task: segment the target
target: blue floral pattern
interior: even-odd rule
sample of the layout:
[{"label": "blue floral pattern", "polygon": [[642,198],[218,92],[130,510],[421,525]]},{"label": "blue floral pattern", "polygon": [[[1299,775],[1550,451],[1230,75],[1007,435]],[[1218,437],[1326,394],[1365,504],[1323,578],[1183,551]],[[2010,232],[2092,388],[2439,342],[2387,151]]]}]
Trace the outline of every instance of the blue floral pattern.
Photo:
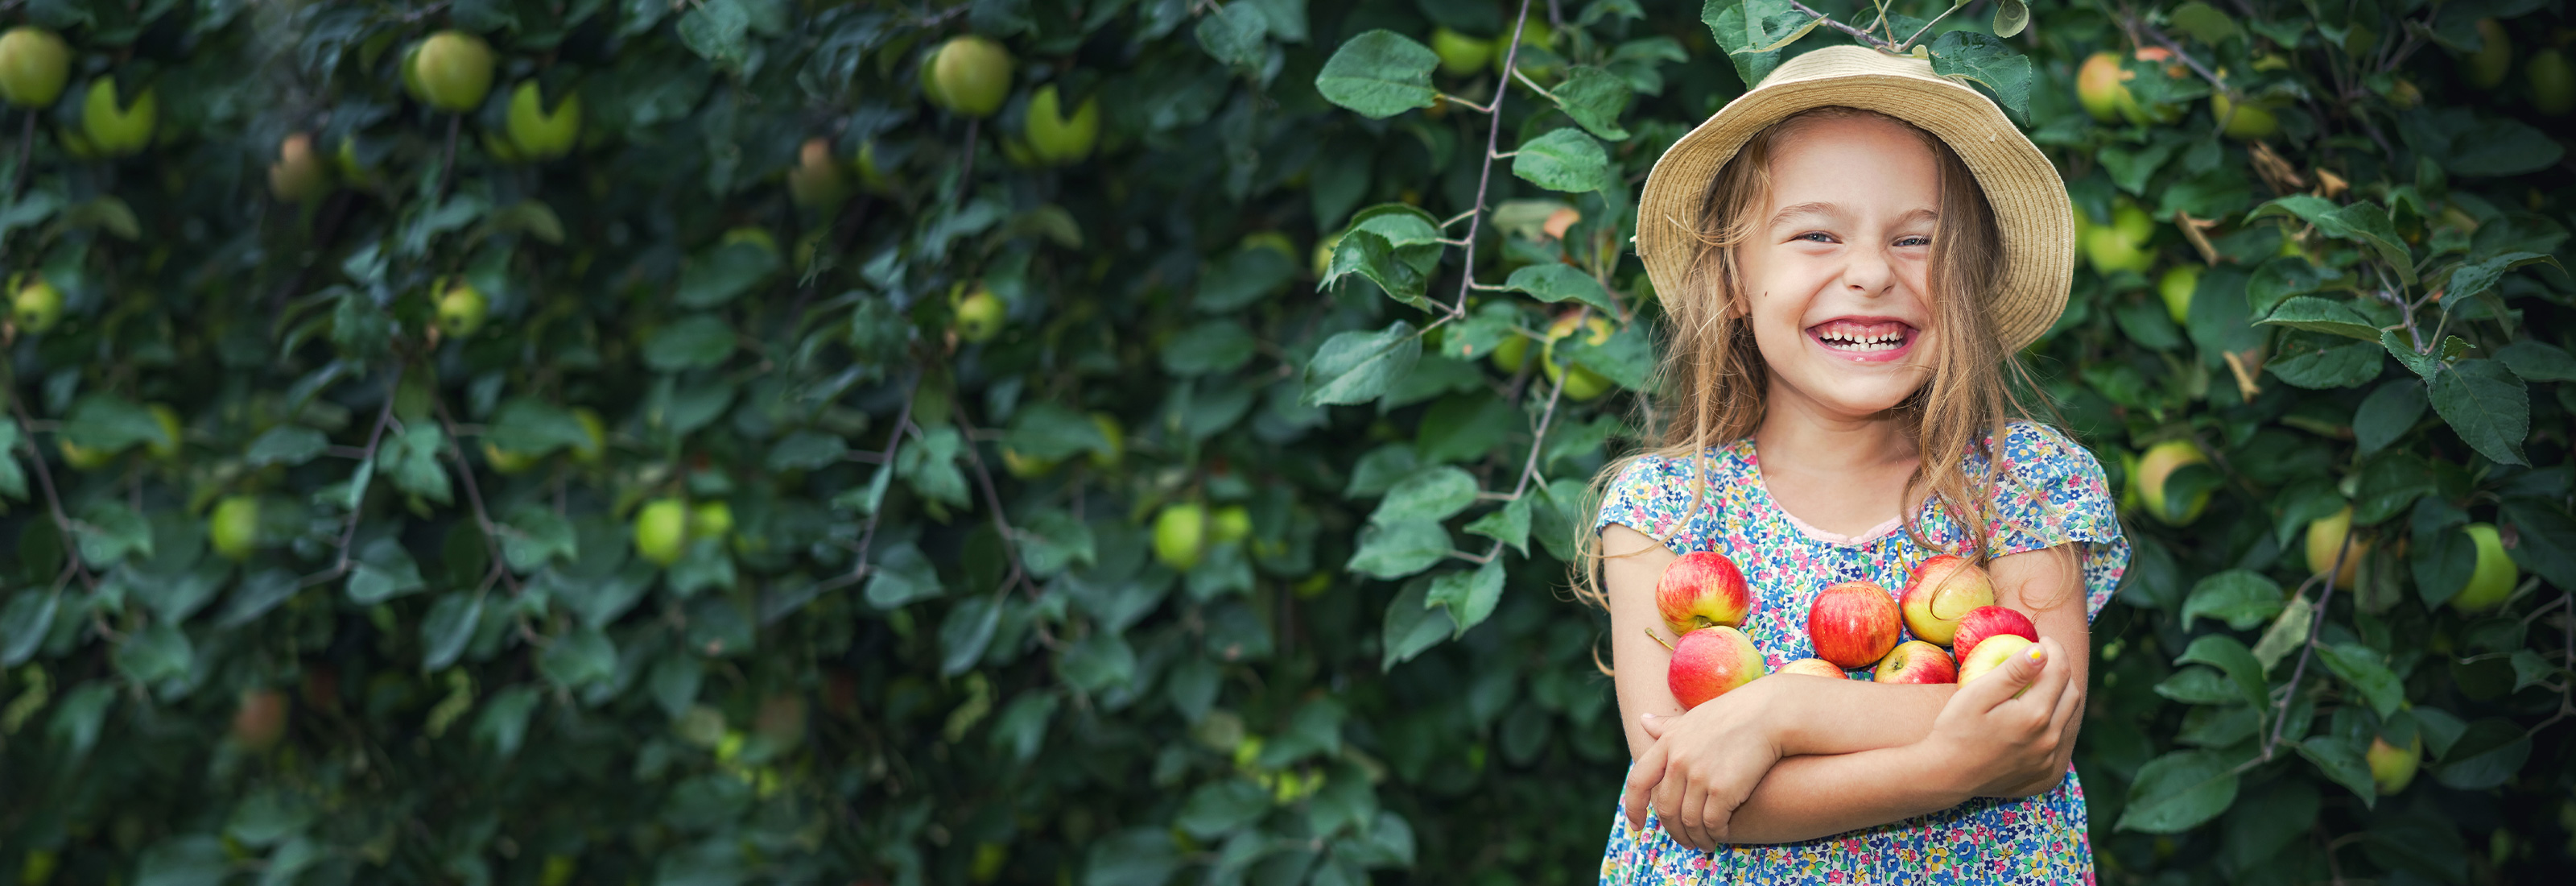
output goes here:
[{"label": "blue floral pattern", "polygon": [[[1917,818],[1801,843],[1731,846],[1710,854],[1674,842],[1651,814],[1643,831],[1629,835],[1615,803],[1599,882],[1610,884],[2093,883],[2083,789],[2072,770],[2055,792],[2017,800],[1983,798]],[[1752,440],[1709,449],[1702,459],[1647,457],[1634,463],[1611,485],[1594,528],[1619,523],[1661,540],[1675,552],[1717,549],[1739,564],[1756,598],[1743,629],[1761,647],[1770,669],[1812,654],[1804,619],[1814,593],[1833,581],[1863,579],[1898,590],[1914,565],[1934,554],[1894,522],[1854,539],[1810,528],[1776,504],[1763,483]],[[2080,543],[2088,620],[2107,603],[2131,556],[2102,468],[2089,452],[2047,425],[2018,421],[1989,443],[1997,461],[1991,525],[1986,527],[1986,551],[1991,557]],[[1927,502],[1919,527],[1935,548],[1955,550],[1969,541],[1963,527],[1946,512]],[[1708,482],[1693,509],[1693,473],[1708,470]],[[1973,479],[1986,471],[1985,456],[1972,453],[1967,467]]]}]

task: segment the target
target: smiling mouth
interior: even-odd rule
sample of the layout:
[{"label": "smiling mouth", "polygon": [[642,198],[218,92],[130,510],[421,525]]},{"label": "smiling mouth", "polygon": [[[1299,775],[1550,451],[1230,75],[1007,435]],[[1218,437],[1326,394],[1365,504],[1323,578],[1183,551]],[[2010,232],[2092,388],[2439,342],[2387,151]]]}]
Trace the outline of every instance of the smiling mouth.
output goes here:
[{"label": "smiling mouth", "polygon": [[1830,351],[1857,356],[1890,356],[1907,348],[1917,338],[1918,330],[1902,321],[1873,319],[1838,319],[1810,327],[1807,331],[1811,338]]}]

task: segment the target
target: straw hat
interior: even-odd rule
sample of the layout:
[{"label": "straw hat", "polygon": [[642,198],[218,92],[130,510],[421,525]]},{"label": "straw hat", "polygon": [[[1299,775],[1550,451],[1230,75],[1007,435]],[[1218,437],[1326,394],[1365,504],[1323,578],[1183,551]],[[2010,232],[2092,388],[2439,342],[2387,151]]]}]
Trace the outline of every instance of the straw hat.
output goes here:
[{"label": "straw hat", "polygon": [[1929,62],[1853,44],[1818,49],[1785,61],[1762,82],[1677,141],[1659,159],[1646,182],[1640,202],[1636,247],[1658,292],[1679,292],[1689,276],[1696,240],[1694,229],[1713,177],[1756,133],[1793,114],[1820,106],[1846,106],[1879,112],[1923,128],[1952,147],[1985,191],[1999,228],[2005,267],[1988,298],[1993,327],[2001,344],[2015,351],[2040,337],[2060,315],[2071,287],[2075,241],[2071,201],[2057,170],[1990,99],[1964,84],[1935,75]]}]

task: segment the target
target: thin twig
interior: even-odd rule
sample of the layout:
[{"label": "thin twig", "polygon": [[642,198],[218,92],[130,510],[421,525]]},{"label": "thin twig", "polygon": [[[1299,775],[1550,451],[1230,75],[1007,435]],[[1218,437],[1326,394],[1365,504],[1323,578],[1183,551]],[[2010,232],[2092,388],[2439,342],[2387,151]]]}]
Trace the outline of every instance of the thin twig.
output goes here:
[{"label": "thin twig", "polygon": [[[1451,317],[1464,316],[1470,286],[1474,281],[1476,246],[1490,182],[1494,155],[1498,147],[1501,124],[1501,105],[1510,85],[1508,79],[1499,80],[1490,107],[1489,136],[1480,170],[1479,183],[1468,217],[1469,228],[1464,238],[1462,280],[1457,297],[1449,312]],[[1525,29],[1529,0],[1521,0],[1510,43],[1503,61],[1505,72],[1516,72],[1517,51]]]},{"label": "thin twig", "polygon": [[441,397],[433,397],[432,402],[437,417],[444,428],[450,457],[456,462],[478,527],[483,535],[487,552],[495,570],[515,597],[522,591],[514,574],[507,568],[496,524],[489,516],[472,469],[458,443],[458,428]]},{"label": "thin twig", "polygon": [[[32,422],[22,400],[15,391],[13,373],[10,389],[6,391],[11,407],[22,427],[21,442],[36,465],[39,483],[51,516],[63,543],[68,547],[75,539],[73,522],[64,511],[47,462],[31,431],[23,430]],[[68,559],[72,574],[82,582],[84,588],[95,590],[96,581],[76,554]]]},{"label": "thin twig", "polygon": [[980,117],[970,117],[966,136],[965,153],[957,188],[955,204],[961,208],[971,192],[974,169],[980,132]]},{"label": "thin twig", "polygon": [[363,513],[366,485],[371,485],[375,475],[374,465],[385,430],[393,423],[393,410],[405,366],[398,360],[386,387],[384,404],[372,428],[361,464],[366,472],[366,484],[351,489],[350,511],[337,545],[338,555],[335,564],[329,569],[305,578],[299,583],[299,587],[312,587],[346,575],[353,567],[351,552],[354,536]]},{"label": "thin twig", "polygon": [[[1017,583],[1027,582],[1028,577],[1020,556],[1016,532],[1008,520],[995,486],[980,455],[979,447],[968,445],[966,449],[970,466],[991,512],[991,521],[1001,540],[1009,571],[1000,584],[1001,588],[1008,588]],[[962,430],[972,433],[974,429],[961,407],[954,407],[953,417]],[[1039,591],[1033,582],[1028,582],[1028,590],[1034,597]]]},{"label": "thin twig", "polygon": [[1846,33],[1868,45],[1884,50],[1890,49],[1891,45],[1886,41],[1866,31],[1846,24],[1808,6],[1798,0],[1788,0],[1792,7],[1819,20],[1824,24]]},{"label": "thin twig", "polygon": [[451,114],[443,153],[438,187],[434,195],[435,198],[443,198],[450,184],[455,157],[457,151],[462,114]]},{"label": "thin twig", "polygon": [[[907,385],[898,414],[885,448],[878,457],[879,470],[890,471],[895,469],[894,465],[906,430],[911,426],[910,418],[921,377],[916,373],[911,383]],[[845,577],[847,583],[854,583],[869,573],[872,542],[882,517],[883,505],[881,500],[872,509],[857,546],[854,568]]]},{"label": "thin twig", "polygon": [[2212,70],[2185,51],[2180,45],[2155,27],[2139,19],[2132,12],[2129,16],[2129,27],[2133,33],[2143,33],[2168,50],[2177,58],[2211,84],[2223,92],[2234,94]]},{"label": "thin twig", "polygon": [[2322,574],[2324,589],[2314,608],[2308,635],[2301,648],[2301,653],[2286,691],[2274,714],[2274,727],[2264,746],[2262,760],[2268,761],[2281,741],[2288,709],[2295,700],[2320,629],[2326,620],[2327,611],[2344,563],[2351,549],[2353,537],[2348,531],[2329,569]]}]

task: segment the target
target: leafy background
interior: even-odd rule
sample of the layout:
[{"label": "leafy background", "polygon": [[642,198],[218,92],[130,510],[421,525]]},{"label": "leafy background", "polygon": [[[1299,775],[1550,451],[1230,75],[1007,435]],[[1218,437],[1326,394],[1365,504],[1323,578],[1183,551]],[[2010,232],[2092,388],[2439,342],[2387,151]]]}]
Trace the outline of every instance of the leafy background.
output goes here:
[{"label": "leafy background", "polygon": [[[1255,0],[285,2],[43,0],[4,7],[70,42],[72,89],[7,127],[0,256],[64,293],[59,325],[8,330],[0,499],[0,872],[33,883],[1566,882],[1592,877],[1624,761],[1607,679],[1594,669],[1603,620],[1561,592],[1590,473],[1641,437],[1659,310],[1627,245],[1634,189],[1663,147],[1786,54],[1851,39],[1774,0],[1699,3]],[[2154,218],[2146,270],[2081,268],[2065,318],[2029,355],[2066,420],[2116,478],[2152,443],[2186,439],[2212,459],[2173,475],[2173,500],[2215,499],[2183,526],[2128,505],[2138,559],[2095,631],[2096,680],[2079,757],[2105,882],[2523,882],[2571,864],[2568,590],[2576,587],[2566,320],[2576,286],[2556,265],[2574,197],[2542,52],[2568,39],[2563,6],[2535,1],[2039,3],[2009,39],[1982,1],[1932,27],[1935,61],[2001,95],[2060,166],[2091,225],[2133,206]],[[2134,95],[2173,123],[2098,123],[2074,101],[2079,62],[2167,45],[2281,122],[2262,144],[2219,137],[2202,72],[2132,62]],[[408,43],[450,26],[491,41],[501,84],[479,110],[449,116],[404,98],[397,69]],[[973,32],[1014,57],[1009,103],[973,121],[922,101],[919,63],[941,40]],[[509,163],[495,151],[511,85],[582,97],[583,135],[568,158]],[[104,76],[159,91],[157,135],[135,156],[77,155],[80,99]],[[1018,141],[1042,86],[1104,111],[1096,153],[1048,167]],[[2464,522],[2496,523],[2524,578],[2501,609],[2466,614],[2447,604],[2474,560]],[[637,556],[628,527],[648,499],[728,505],[667,567]],[[281,202],[263,174],[290,132],[351,153],[327,198]],[[2309,582],[2303,527],[2351,503],[2368,546],[2356,587]],[[1520,78],[1432,71],[1435,24],[1478,38],[1508,32],[1527,13]],[[846,199],[800,207],[787,183],[806,139],[825,138]],[[255,551],[238,563],[208,549],[209,515],[231,495],[259,503]],[[2360,761],[2373,736],[2425,747],[2424,775],[2380,797]],[[2516,59],[2499,88],[2465,80],[2480,18],[2502,19]],[[460,279],[490,298],[474,335],[434,335],[435,297]],[[952,318],[982,288],[1007,309],[997,337],[962,336]],[[2179,321],[2154,291],[2172,267],[2201,269]],[[1218,540],[1153,551],[1158,522]],[[1604,332],[1543,341],[1563,312]]]}]

